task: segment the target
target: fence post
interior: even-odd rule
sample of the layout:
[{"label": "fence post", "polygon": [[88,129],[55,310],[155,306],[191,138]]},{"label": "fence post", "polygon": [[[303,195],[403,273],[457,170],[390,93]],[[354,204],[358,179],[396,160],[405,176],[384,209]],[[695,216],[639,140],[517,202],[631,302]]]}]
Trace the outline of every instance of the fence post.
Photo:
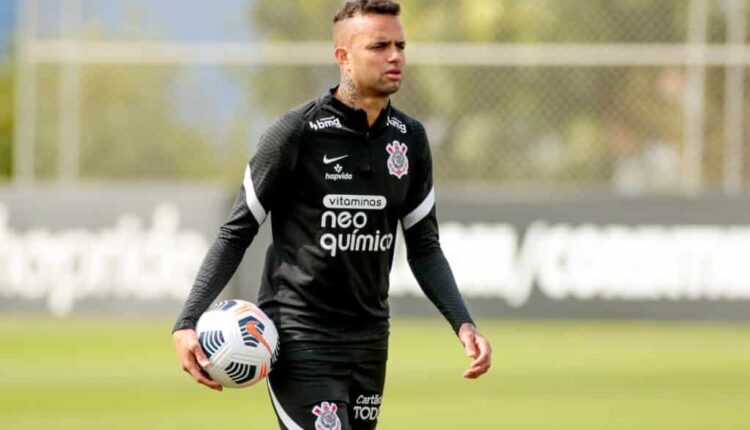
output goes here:
[{"label": "fence post", "polygon": [[692,193],[700,192],[703,184],[704,126],[704,98],[706,61],[705,50],[708,10],[708,0],[691,0],[689,6],[688,36],[687,81],[687,86],[684,96],[684,123],[685,139],[684,178],[683,185],[686,191]]},{"label": "fence post", "polygon": [[[60,63],[60,72],[58,110],[60,116],[58,132],[58,180],[64,182],[75,182],[79,179],[80,149],[80,123],[81,81],[80,77],[81,63],[76,57],[73,61],[64,62]],[[65,0],[62,5],[61,22],[61,37],[68,42],[65,47],[75,53],[80,51],[80,45],[81,0]]]},{"label": "fence post", "polygon": [[36,64],[30,61],[29,43],[36,37],[36,31],[38,15],[38,0],[17,1],[16,57],[15,62],[14,121],[13,144],[13,171],[12,176],[15,183],[19,185],[32,185],[35,179],[36,113]]},{"label": "fence post", "polygon": [[729,57],[725,68],[724,121],[724,174],[723,189],[726,194],[735,195],[742,192],[742,172],[744,142],[743,123],[744,78],[745,66],[741,63],[742,53],[745,44],[746,30],[746,15],[745,0],[728,0],[725,11],[727,24],[726,39],[728,47]]}]

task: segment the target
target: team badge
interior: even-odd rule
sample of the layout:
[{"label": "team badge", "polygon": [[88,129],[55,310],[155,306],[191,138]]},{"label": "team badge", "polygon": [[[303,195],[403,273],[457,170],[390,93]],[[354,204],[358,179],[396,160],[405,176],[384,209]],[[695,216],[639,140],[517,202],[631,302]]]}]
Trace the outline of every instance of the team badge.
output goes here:
[{"label": "team badge", "polygon": [[386,150],[390,154],[387,163],[388,169],[390,174],[395,176],[400,179],[400,178],[408,173],[409,164],[406,154],[408,149],[406,145],[395,140],[392,143],[386,146]]},{"label": "team badge", "polygon": [[319,405],[317,405],[312,409],[312,413],[317,416],[315,423],[315,430],[341,430],[341,422],[336,413],[337,409],[337,405],[335,403],[323,402]]}]

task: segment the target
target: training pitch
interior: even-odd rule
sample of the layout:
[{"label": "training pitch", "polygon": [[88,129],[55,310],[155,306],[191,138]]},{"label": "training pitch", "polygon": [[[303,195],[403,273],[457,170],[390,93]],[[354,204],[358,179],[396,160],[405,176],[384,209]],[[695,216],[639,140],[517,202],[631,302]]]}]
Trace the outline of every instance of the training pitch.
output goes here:
[{"label": "training pitch", "polygon": [[[564,321],[521,322],[480,319],[480,329],[492,340],[495,361],[489,374],[473,382],[460,377],[469,362],[445,321],[433,320],[397,320],[393,321],[388,375],[379,429],[639,430],[750,429],[750,324],[711,323]],[[170,335],[171,321],[165,319],[81,317],[65,320],[8,315],[0,317],[0,429],[273,429],[276,423],[264,384],[245,389],[214,392],[195,383],[178,367]]]}]

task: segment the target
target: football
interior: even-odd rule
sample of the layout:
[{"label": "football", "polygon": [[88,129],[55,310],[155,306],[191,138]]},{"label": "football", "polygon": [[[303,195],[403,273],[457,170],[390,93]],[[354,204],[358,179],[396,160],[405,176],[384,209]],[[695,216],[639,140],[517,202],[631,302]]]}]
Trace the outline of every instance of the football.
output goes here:
[{"label": "football", "polygon": [[199,342],[211,365],[205,370],[213,380],[228,388],[239,388],[251,386],[265,378],[269,372],[278,352],[278,333],[273,323],[264,312],[251,302],[233,299],[216,302],[199,318],[196,328]]}]

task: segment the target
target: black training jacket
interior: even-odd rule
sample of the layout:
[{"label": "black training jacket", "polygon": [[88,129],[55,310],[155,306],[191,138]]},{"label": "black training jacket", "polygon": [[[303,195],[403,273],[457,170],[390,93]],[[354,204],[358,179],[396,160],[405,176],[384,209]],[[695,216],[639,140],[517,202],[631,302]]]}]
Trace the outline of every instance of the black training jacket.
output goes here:
[{"label": "black training jacket", "polygon": [[258,299],[259,306],[270,315],[279,330],[282,343],[376,343],[388,338],[388,288],[398,224],[402,225],[409,263],[421,288],[444,315],[456,332],[462,323],[471,321],[439,243],[429,145],[423,125],[389,104],[370,128],[364,110],[353,109],[333,97],[335,89],[286,113],[266,131],[245,172],[243,183],[227,221],[221,227],[201,267],[194,285],[174,328],[193,328],[197,320],[228,282],[262,223],[270,216],[273,242],[268,251]]}]

